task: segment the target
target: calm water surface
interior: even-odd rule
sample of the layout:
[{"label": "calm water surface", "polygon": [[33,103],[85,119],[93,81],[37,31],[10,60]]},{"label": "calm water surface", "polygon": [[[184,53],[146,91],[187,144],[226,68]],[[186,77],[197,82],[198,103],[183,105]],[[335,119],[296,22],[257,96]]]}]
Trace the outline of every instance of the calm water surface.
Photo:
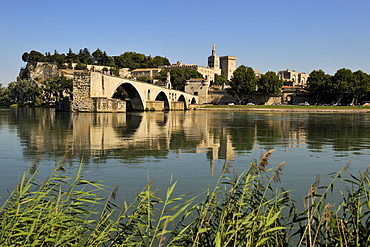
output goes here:
[{"label": "calm water surface", "polygon": [[55,113],[53,109],[11,108],[13,109],[0,109],[0,195],[2,200],[14,187],[29,163],[40,156],[40,177],[46,177],[69,149],[68,158],[64,163],[67,170],[73,173],[82,160],[88,179],[101,180],[112,188],[119,184],[119,197],[129,201],[135,193],[146,185],[149,179],[156,179],[155,185],[162,191],[167,187],[171,175],[179,182],[177,188],[179,194],[195,191],[200,191],[214,184],[224,163],[228,162],[239,172],[248,167],[251,160],[257,159],[266,151],[272,149],[276,151],[270,159],[270,165],[276,165],[285,160],[282,181],[283,187],[288,190],[294,190],[293,195],[298,199],[303,198],[319,173],[325,183],[325,174],[338,171],[345,163],[350,162],[350,172],[364,171],[369,164],[370,144],[370,114],[362,113],[351,114],[345,113],[281,113],[205,111],[132,113],[77,113]]}]

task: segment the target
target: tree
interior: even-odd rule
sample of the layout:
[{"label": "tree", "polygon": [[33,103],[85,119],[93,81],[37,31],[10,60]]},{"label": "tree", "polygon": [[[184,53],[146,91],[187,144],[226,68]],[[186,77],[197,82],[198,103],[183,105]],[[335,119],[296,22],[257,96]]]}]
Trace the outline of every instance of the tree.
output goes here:
[{"label": "tree", "polygon": [[65,64],[64,66],[65,60],[65,56],[66,55],[62,54],[55,53],[54,55],[50,56],[50,62],[54,63],[58,68],[63,69],[65,68]]},{"label": "tree", "polygon": [[236,98],[239,103],[240,104],[243,99],[249,94],[250,94],[255,91],[256,91],[257,81],[254,71],[251,67],[247,67],[243,65],[241,65],[235,70],[233,74],[233,78],[230,81],[230,88],[228,89],[228,93],[234,97]]},{"label": "tree", "polygon": [[359,70],[353,73],[353,85],[351,89],[351,93],[353,98],[351,103],[352,105],[356,105],[358,102],[359,98],[360,98],[367,95],[370,91],[370,75],[360,70]]},{"label": "tree", "polygon": [[120,68],[129,68],[132,70],[139,68],[156,68],[163,65],[168,65],[170,64],[167,58],[159,56],[151,57],[152,56],[147,56],[143,54],[134,52],[126,52],[118,56],[114,57],[114,64],[118,66]]},{"label": "tree", "polygon": [[8,88],[6,87],[2,87],[2,85],[0,82],[0,105],[3,104],[4,104],[11,101],[11,100]]},{"label": "tree", "polygon": [[344,96],[350,95],[351,89],[353,87],[354,83],[354,77],[352,71],[349,69],[342,68],[337,71],[332,78],[332,89],[337,103],[340,103]]},{"label": "tree", "polygon": [[103,65],[104,55],[102,51],[98,48],[97,47],[97,51],[96,49],[92,54],[92,56],[94,64]]},{"label": "tree", "polygon": [[225,77],[221,75],[215,74],[215,78],[214,81],[211,82],[212,85],[228,85],[229,83],[229,82]]},{"label": "tree", "polygon": [[75,67],[74,69],[77,70],[86,70],[87,69],[87,65],[83,63],[79,62],[78,62]]},{"label": "tree", "polygon": [[78,57],[77,59],[78,55],[74,53],[73,53],[71,48],[69,48],[69,50],[67,54],[66,55],[66,59],[65,57],[66,62],[70,64],[75,63],[79,62],[78,61]]},{"label": "tree", "polygon": [[313,70],[310,74],[307,81],[308,82],[308,86],[309,92],[311,96],[315,97],[316,101],[317,102],[321,102],[326,99],[327,100],[331,98],[332,96],[331,80],[331,75],[325,74],[324,70],[319,69],[321,70]]},{"label": "tree", "polygon": [[55,83],[56,85],[54,95],[55,95],[57,100],[59,100],[63,99],[64,96],[71,96],[73,89],[73,79],[70,79],[64,76],[60,76],[55,78]]},{"label": "tree", "polygon": [[41,91],[37,84],[34,84],[27,80],[20,80],[18,81],[9,83],[8,88],[10,96],[14,101],[24,103],[22,102],[31,101],[35,101],[37,97],[41,96]]},{"label": "tree", "polygon": [[164,57],[158,56],[153,57],[149,56],[148,55],[148,59],[147,66],[149,68],[158,68],[160,66],[166,65],[170,65],[170,63],[168,59]]},{"label": "tree", "polygon": [[40,62],[44,61],[45,58],[43,54],[37,51],[33,50],[29,53],[27,52],[23,53],[22,58],[23,61],[29,63],[33,63]]},{"label": "tree", "polygon": [[271,71],[269,71],[263,75],[260,76],[262,77],[258,79],[257,83],[258,87],[258,91],[263,94],[265,98],[265,102],[267,101],[268,97],[273,96],[277,96],[281,94],[281,90],[284,84],[283,80],[279,79],[275,72]]},{"label": "tree", "polygon": [[78,53],[79,62],[86,64],[93,64],[93,60],[91,55],[90,54],[89,50],[86,48],[82,49],[80,49],[79,54]]}]

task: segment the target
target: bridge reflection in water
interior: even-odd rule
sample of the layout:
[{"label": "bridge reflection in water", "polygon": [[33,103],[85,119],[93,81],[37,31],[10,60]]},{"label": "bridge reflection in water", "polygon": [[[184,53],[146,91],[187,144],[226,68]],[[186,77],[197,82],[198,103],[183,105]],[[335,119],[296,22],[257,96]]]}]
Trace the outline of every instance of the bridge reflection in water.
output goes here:
[{"label": "bridge reflection in water", "polygon": [[85,113],[73,114],[71,119],[73,127],[73,135],[71,144],[76,153],[89,150],[93,158],[120,155],[129,159],[142,158],[149,154],[163,157],[167,155],[170,150],[176,150],[177,153],[186,152],[206,152],[212,171],[214,162],[216,159],[233,160],[234,156],[234,152],[230,135],[225,131],[221,129],[217,135],[209,131],[210,125],[214,125],[207,116],[207,114],[197,114],[194,110],[189,112],[167,113],[121,113],[117,114],[107,113],[101,113],[97,114]]}]

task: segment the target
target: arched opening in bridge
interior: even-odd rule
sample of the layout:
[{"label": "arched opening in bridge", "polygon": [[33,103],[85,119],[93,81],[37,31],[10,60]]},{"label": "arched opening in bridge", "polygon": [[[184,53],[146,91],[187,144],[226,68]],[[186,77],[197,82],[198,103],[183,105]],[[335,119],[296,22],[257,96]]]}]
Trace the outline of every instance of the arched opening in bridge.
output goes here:
[{"label": "arched opening in bridge", "polygon": [[184,110],[188,109],[187,108],[186,104],[187,106],[186,102],[187,103],[185,98],[184,95],[181,95],[178,100],[179,101],[184,102]]},{"label": "arched opening in bridge", "polygon": [[190,104],[197,104],[196,99],[193,97],[190,102]]},{"label": "arched opening in bridge", "polygon": [[122,83],[116,90],[112,97],[112,98],[119,99],[126,101],[126,111],[143,111],[144,107],[140,95],[136,89],[132,84],[128,83]]},{"label": "arched opening in bridge", "polygon": [[165,93],[164,92],[160,92],[155,99],[155,101],[164,101],[164,109],[165,111],[169,111],[170,110],[169,101]]}]

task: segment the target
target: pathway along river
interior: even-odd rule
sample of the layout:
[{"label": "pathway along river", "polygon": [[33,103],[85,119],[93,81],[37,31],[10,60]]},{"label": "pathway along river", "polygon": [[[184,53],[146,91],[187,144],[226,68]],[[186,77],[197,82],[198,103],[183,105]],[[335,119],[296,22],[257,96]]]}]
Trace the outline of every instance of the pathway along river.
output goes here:
[{"label": "pathway along river", "polygon": [[148,178],[156,180],[155,185],[162,191],[167,187],[171,175],[179,182],[175,191],[179,194],[188,192],[201,191],[214,184],[225,162],[229,162],[239,173],[249,166],[251,160],[260,158],[261,154],[272,149],[276,151],[269,160],[272,167],[285,160],[281,186],[288,190],[293,190],[292,195],[298,201],[306,195],[310,185],[319,173],[325,184],[325,174],[339,171],[343,165],[350,161],[350,172],[364,171],[369,164],[370,144],[370,113],[302,113],[239,111],[196,111],[179,112],[101,113],[97,114],[89,113],[56,113],[53,109],[31,108],[0,108],[0,189],[1,203],[14,187],[29,163],[40,156],[40,177],[46,177],[70,148],[66,169],[73,173],[82,160],[87,179],[100,180],[112,188],[120,184],[118,197],[130,201],[136,192],[147,184]]}]

